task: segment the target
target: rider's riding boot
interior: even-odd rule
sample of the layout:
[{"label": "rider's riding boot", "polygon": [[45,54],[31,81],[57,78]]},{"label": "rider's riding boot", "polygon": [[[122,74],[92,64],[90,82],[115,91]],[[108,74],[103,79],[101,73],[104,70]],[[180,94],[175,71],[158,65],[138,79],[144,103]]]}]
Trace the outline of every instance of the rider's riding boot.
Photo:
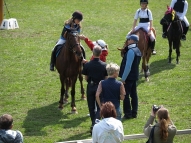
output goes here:
[{"label": "rider's riding boot", "polygon": [[155,40],[153,41],[151,41],[151,47],[153,56],[154,55],[156,55],[156,52],[154,48],[155,46]]},{"label": "rider's riding boot", "polygon": [[183,29],[183,33],[181,39],[182,40],[186,40],[186,35],[188,31],[189,27],[184,27]]},{"label": "rider's riding boot", "polygon": [[163,38],[167,38],[167,30],[168,26],[164,24],[163,27],[163,32],[162,36]]},{"label": "rider's riding boot", "polygon": [[52,51],[51,56],[50,67],[50,71],[54,71],[54,67],[56,58],[55,55],[56,47],[54,47],[54,49]]}]

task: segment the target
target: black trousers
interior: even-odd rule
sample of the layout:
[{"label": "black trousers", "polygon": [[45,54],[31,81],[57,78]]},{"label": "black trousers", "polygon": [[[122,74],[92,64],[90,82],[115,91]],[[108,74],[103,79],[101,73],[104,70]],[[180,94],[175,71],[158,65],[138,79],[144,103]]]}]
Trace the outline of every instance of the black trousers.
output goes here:
[{"label": "black trousers", "polygon": [[[99,111],[100,111],[99,107],[96,101],[96,97],[95,97],[98,85],[99,84],[92,84],[88,83],[87,88],[87,100],[89,112],[92,124],[93,127],[95,123],[95,119],[97,118],[100,119]],[[96,109],[97,107],[97,111]]]}]

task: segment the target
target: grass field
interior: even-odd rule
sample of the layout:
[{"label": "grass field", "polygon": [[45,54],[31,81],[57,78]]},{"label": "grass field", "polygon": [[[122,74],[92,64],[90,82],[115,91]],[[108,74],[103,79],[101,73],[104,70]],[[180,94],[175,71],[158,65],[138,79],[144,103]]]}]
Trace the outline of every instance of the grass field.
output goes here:
[{"label": "grass field", "polygon": [[[86,139],[91,138],[89,133],[90,119],[87,115],[88,113],[87,102],[80,100],[80,92],[79,81],[76,86],[76,101],[78,114],[70,114],[71,107],[68,103],[63,110],[57,110],[60,91],[60,83],[58,73],[49,71],[49,64],[51,51],[59,37],[62,29],[64,21],[70,18],[73,11],[78,10],[82,11],[84,15],[84,19],[82,23],[83,29],[82,34],[87,35],[91,40],[104,39],[109,45],[109,54],[106,62],[114,62],[120,65],[121,59],[120,54],[117,50],[118,47],[122,47],[124,43],[126,34],[132,28],[134,13],[139,7],[139,0],[120,0],[116,1],[112,0],[55,0],[5,0],[8,10],[4,7],[4,18],[16,18],[19,25],[19,29],[11,30],[0,30],[0,61],[1,65],[0,70],[0,114],[9,113],[14,117],[14,129],[20,130],[24,136],[25,143],[50,143],[69,140]],[[187,37],[187,41],[182,42],[180,64],[177,65],[175,59],[176,55],[174,50],[172,55],[173,59],[171,64],[167,64],[168,48],[167,40],[161,38],[162,30],[159,22],[163,15],[166,9],[166,5],[170,4],[170,0],[149,0],[149,7],[152,11],[154,20],[154,26],[157,32],[157,38],[156,45],[157,55],[151,57],[150,62],[150,70],[151,74],[149,82],[145,82],[144,77],[140,76],[138,83],[139,107],[137,119],[123,121],[125,135],[142,133],[143,127],[150,113],[152,104],[163,105],[168,108],[172,119],[178,130],[191,129],[191,46],[191,30],[188,31]],[[191,143],[191,135],[180,135],[175,137],[174,143]],[[91,52],[82,40],[82,44],[86,49],[86,54],[89,59],[91,56]],[[141,140],[123,141],[133,143],[144,143],[146,139]],[[187,13],[187,18],[191,23],[191,8],[189,4],[189,9]],[[86,86],[85,80],[83,85]],[[191,4],[190,0],[187,1]]]}]

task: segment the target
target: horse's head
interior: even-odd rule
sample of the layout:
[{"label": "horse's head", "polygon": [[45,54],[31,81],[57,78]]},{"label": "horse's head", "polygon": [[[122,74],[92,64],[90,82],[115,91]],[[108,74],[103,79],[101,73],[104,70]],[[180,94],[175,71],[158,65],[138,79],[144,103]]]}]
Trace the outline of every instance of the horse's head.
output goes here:
[{"label": "horse's head", "polygon": [[169,23],[173,22],[175,20],[176,14],[176,13],[171,7],[167,6],[167,11],[165,13],[164,17],[161,19],[160,24],[162,25],[167,24],[165,25],[169,25]]},{"label": "horse's head", "polygon": [[76,31],[67,31],[66,36],[67,41],[68,43],[69,49],[75,53],[78,57],[79,58],[83,57],[82,56],[82,52],[79,41],[78,34]]},{"label": "horse's head", "polygon": [[126,41],[124,43],[123,48],[117,48],[121,53],[121,57],[123,57],[126,52],[126,48],[128,45],[128,39],[126,37]]}]

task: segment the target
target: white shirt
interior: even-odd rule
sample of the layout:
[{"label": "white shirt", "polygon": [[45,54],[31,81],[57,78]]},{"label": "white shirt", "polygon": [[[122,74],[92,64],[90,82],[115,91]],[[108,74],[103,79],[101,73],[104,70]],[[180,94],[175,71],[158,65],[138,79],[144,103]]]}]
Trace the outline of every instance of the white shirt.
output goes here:
[{"label": "white shirt", "polygon": [[112,117],[108,118],[105,118],[103,119],[98,123],[94,125],[92,135],[92,143],[119,143],[123,141],[124,139],[124,134],[122,122]]},{"label": "white shirt", "polygon": [[[188,8],[188,2],[185,0],[184,5],[183,13],[177,12],[176,12],[178,16],[180,19],[180,20],[184,20],[183,19],[187,12]],[[178,0],[172,0],[170,6],[172,8],[173,8],[175,4],[177,1]]]},{"label": "white shirt", "polygon": [[[135,19],[137,20],[139,18],[149,18],[149,20],[153,20],[152,13],[149,9],[146,8],[145,10],[139,9],[136,11],[134,18]],[[148,13],[147,15],[147,11],[148,9]]]}]

